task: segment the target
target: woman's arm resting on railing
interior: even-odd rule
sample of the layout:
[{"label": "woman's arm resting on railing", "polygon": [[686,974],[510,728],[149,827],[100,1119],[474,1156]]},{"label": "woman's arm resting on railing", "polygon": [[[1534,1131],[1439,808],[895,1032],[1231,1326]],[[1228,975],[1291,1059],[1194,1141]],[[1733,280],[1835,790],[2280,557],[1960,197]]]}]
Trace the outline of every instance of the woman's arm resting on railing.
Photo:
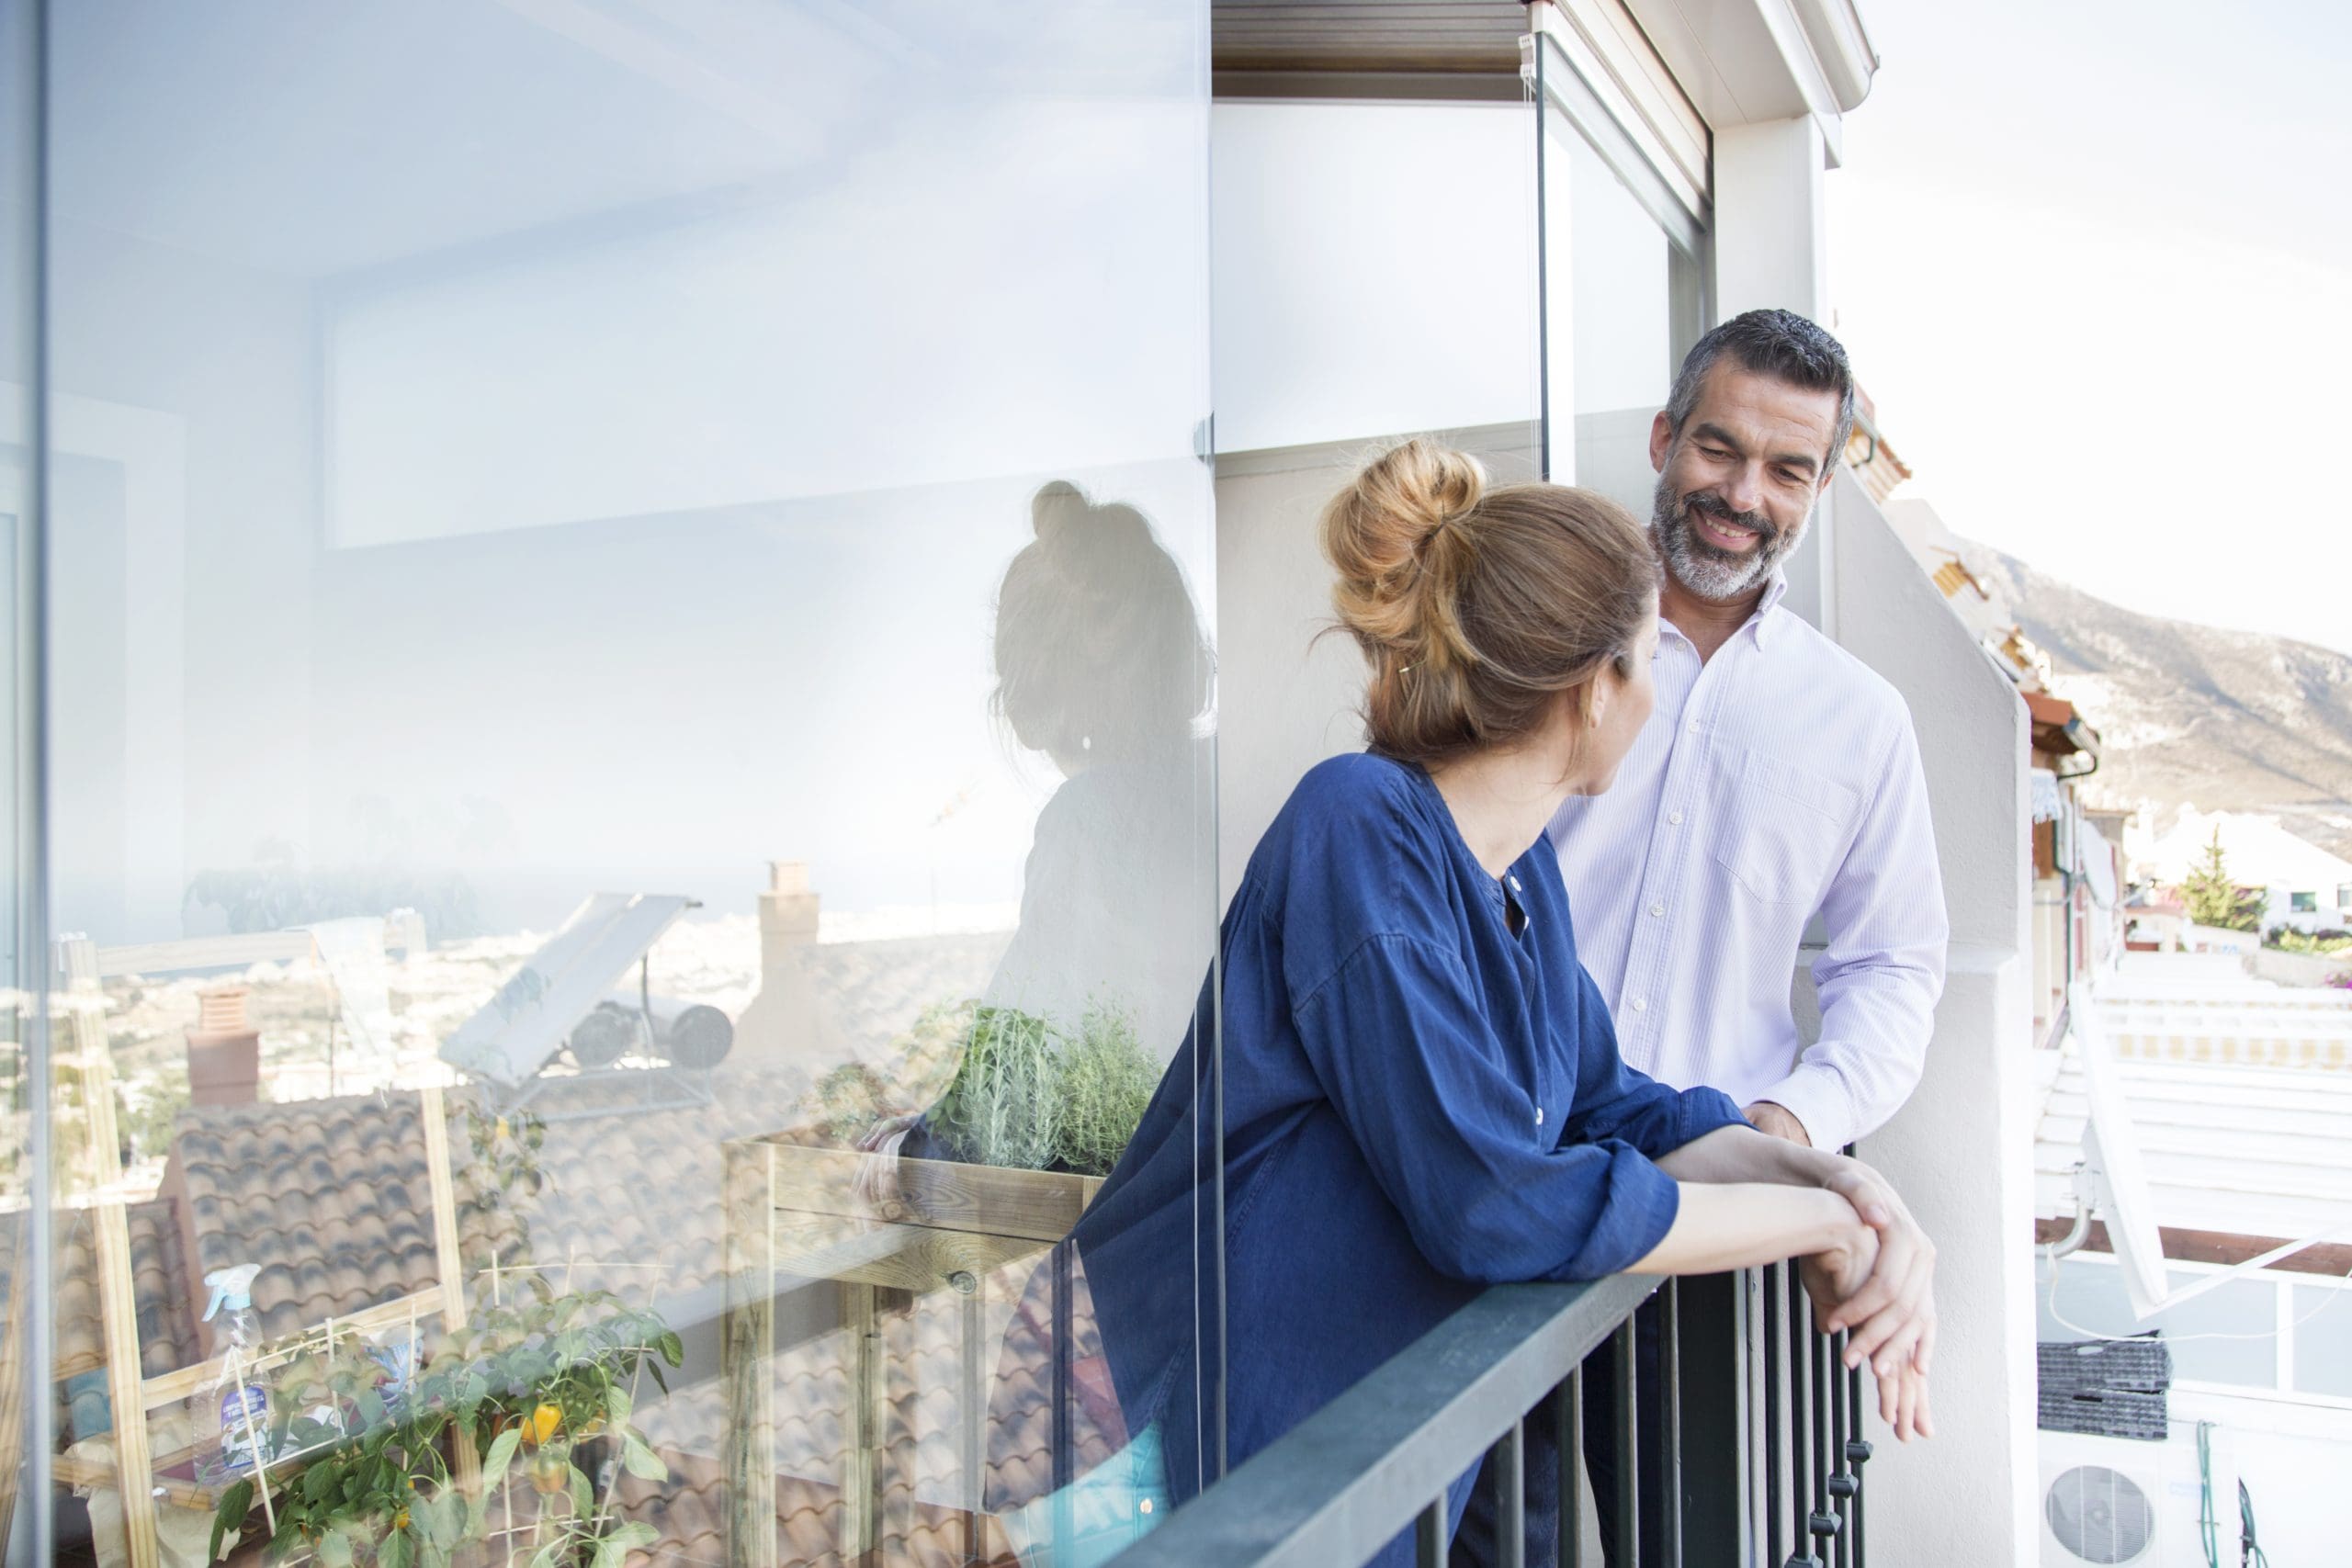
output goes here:
[{"label": "woman's arm resting on railing", "polygon": [[1850,1368],[1871,1359],[1883,1376],[1908,1359],[1922,1374],[1928,1371],[1935,1337],[1931,1290],[1935,1249],[1892,1185],[1877,1171],[1857,1160],[1777,1139],[1747,1127],[1724,1127],[1695,1140],[1656,1162],[1682,1183],[1757,1182],[1822,1188],[1838,1194],[1878,1234],[1880,1244],[1871,1275],[1857,1290],[1825,1300],[1819,1271],[1811,1279],[1819,1323],[1824,1332],[1851,1329],[1845,1359]]},{"label": "woman's arm resting on railing", "polygon": [[1792,1257],[1820,1257],[1838,1281],[1860,1286],[1876,1258],[1877,1236],[1843,1197],[1825,1190],[1755,1182],[1714,1183],[1679,1180],[1679,1206],[1670,1228],[1651,1251],[1630,1266],[1628,1272],[1659,1275],[1709,1274],[1775,1262]]},{"label": "woman's arm resting on railing", "polygon": [[1797,1258],[1825,1333],[1860,1323],[1849,1343],[1848,1365],[1871,1361],[1883,1417],[1902,1440],[1931,1435],[1925,1367],[1935,1336],[1935,1310],[1929,1284],[1934,1251],[1884,1179],[1857,1161],[1797,1147],[1746,1128],[1727,1127],[1696,1140],[1657,1162],[1677,1179],[1681,1206],[1668,1236],[1630,1271],[1658,1274],[1703,1273]]}]

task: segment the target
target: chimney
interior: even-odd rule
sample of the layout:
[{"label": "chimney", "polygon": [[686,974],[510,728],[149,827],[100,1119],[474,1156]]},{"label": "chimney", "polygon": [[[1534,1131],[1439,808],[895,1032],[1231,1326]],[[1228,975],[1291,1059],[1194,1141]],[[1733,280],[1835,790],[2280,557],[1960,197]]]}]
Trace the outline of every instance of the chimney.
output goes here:
[{"label": "chimney", "polygon": [[815,998],[801,956],[818,939],[820,896],[809,888],[808,865],[801,861],[769,862],[770,887],[758,897],[762,987],[736,1022],[736,1049],[752,1055],[787,1055],[805,1066],[820,1031]]},{"label": "chimney", "polygon": [[187,1050],[192,1103],[198,1105],[250,1104],[258,1099],[259,1066],[259,1035],[246,1017],[247,989],[241,985],[210,987],[198,993],[199,1018],[197,1026],[186,1032]]}]

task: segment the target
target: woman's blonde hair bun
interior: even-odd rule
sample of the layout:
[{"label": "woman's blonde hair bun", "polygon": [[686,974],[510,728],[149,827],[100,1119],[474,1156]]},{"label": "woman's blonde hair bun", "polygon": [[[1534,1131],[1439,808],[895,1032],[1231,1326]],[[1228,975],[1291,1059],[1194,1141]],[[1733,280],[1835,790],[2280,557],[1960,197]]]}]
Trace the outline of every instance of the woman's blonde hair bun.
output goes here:
[{"label": "woman's blonde hair bun", "polygon": [[1336,573],[1331,595],[1339,624],[1355,638],[1372,666],[1364,716],[1375,749],[1426,764],[1526,735],[1539,724],[1552,696],[1594,679],[1606,667],[1630,674],[1630,654],[1654,603],[1660,575],[1645,531],[1622,506],[1591,491],[1544,483],[1489,489],[1486,468],[1475,457],[1419,436],[1374,457],[1325,506],[1319,524],[1322,547]]},{"label": "woman's blonde hair bun", "polygon": [[1327,506],[1320,520],[1323,547],[1338,574],[1332,595],[1340,624],[1368,647],[1393,650],[1408,667],[1442,667],[1476,660],[1455,613],[1456,592],[1473,547],[1462,526],[1487,492],[1487,474],[1476,457],[1418,436],[1369,462]]}]

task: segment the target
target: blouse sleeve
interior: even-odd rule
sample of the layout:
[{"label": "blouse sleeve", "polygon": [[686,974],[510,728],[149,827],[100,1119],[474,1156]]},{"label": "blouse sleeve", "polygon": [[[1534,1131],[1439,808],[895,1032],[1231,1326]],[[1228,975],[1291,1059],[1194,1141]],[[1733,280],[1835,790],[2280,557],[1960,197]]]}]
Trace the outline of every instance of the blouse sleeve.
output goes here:
[{"label": "blouse sleeve", "polygon": [[1746,1124],[1746,1117],[1727,1094],[1709,1087],[1677,1091],[1624,1063],[1619,1052],[1612,1021],[1589,976],[1579,966],[1573,1023],[1578,1082],[1563,1136],[1572,1142],[1623,1141],[1654,1160],[1722,1126]]},{"label": "blouse sleeve", "polygon": [[1373,935],[1293,1010],[1295,1023],[1317,1078],[1363,1151],[1383,1192],[1400,1211],[1418,1247],[1436,1268],[1453,1277],[1482,1282],[1589,1280],[1622,1270],[1653,1249],[1671,1225],[1679,1202],[1676,1184],[1626,1141],[1558,1141],[1558,1116],[1539,1121],[1539,1108],[1503,1059],[1501,1045],[1484,1025],[1476,993],[1458,956],[1416,936]]}]

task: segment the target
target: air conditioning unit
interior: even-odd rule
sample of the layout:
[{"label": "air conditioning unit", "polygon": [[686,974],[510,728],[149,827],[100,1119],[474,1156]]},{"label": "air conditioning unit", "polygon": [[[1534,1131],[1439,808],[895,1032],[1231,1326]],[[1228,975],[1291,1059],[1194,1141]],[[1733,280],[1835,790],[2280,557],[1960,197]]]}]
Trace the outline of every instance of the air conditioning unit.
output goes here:
[{"label": "air conditioning unit", "polygon": [[[2130,1565],[2133,1568],[2208,1568],[2200,1517],[2205,1489],[2193,1425],[2178,1425],[2163,1443],[2047,1431],[2039,1432],[2041,1562],[2043,1568]],[[2237,1476],[2223,1430],[2208,1431],[2214,1518],[2215,1538],[2224,1561],[2235,1562],[2237,1534]]]}]

